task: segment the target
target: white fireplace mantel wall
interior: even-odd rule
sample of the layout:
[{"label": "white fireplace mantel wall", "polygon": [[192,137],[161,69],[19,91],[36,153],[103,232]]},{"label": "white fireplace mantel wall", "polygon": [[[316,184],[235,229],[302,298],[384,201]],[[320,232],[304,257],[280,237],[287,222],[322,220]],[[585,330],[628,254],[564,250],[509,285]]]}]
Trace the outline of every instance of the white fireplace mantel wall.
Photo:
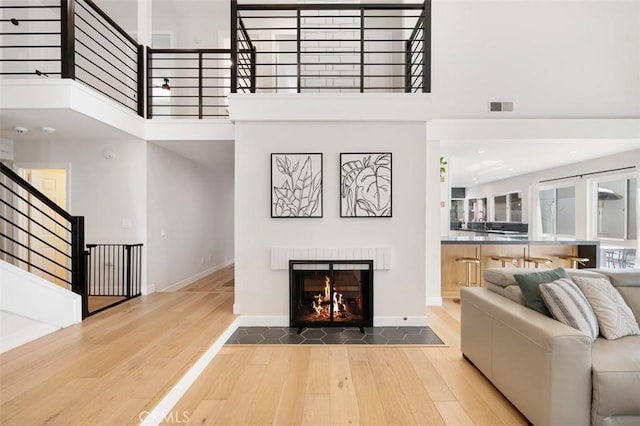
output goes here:
[{"label": "white fireplace mantel wall", "polygon": [[[335,107],[345,102],[323,96],[277,97],[257,96],[244,100],[242,95],[230,96],[231,119],[235,122],[235,313],[240,315],[241,325],[284,326],[289,325],[289,257],[306,256],[317,260],[337,259],[342,255],[374,260],[374,325],[397,325],[418,326],[427,325],[425,304],[439,296],[439,268],[426,263],[433,252],[439,252],[439,196],[427,197],[428,180],[434,180],[437,189],[439,146],[428,148],[425,113],[416,106],[426,98],[413,97],[407,102],[397,102],[400,96],[366,96],[346,99],[352,106],[348,112]],[[392,152],[393,214],[392,218],[341,218],[339,199],[339,154],[349,152]],[[323,218],[270,218],[270,199],[271,153],[313,153],[323,153]],[[429,228],[429,216],[436,219]],[[427,234],[437,237],[427,239]]]},{"label": "white fireplace mantel wall", "polygon": [[318,247],[272,247],[271,252],[271,270],[289,270],[289,260],[373,260],[373,264],[374,270],[386,270],[391,269],[391,247],[342,247],[338,248]]}]

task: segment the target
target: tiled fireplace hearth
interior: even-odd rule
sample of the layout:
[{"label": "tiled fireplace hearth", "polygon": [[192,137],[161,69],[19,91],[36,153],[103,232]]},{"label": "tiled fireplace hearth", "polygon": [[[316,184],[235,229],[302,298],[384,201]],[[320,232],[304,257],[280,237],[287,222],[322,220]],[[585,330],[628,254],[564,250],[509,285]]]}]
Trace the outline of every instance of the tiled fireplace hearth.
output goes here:
[{"label": "tiled fireplace hearth", "polygon": [[300,331],[304,328],[311,327],[373,327],[373,260],[289,260],[290,309],[290,327],[297,327]]}]

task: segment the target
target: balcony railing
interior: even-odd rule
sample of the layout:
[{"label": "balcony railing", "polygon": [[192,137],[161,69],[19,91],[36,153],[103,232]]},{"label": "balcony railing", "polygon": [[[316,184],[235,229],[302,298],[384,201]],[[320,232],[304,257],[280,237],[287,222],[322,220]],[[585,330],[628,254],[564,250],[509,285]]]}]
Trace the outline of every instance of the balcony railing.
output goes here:
[{"label": "balcony railing", "polygon": [[[228,93],[296,93],[431,92],[431,2],[318,4],[280,4],[267,1],[250,5],[231,0],[231,49],[146,49],[140,45],[90,0],[46,0],[38,4],[24,0],[0,5],[0,76],[12,78],[69,78],[77,80],[139,114],[148,118],[224,118],[228,116]],[[145,59],[148,76],[145,81]],[[146,84],[147,96],[143,95]]]},{"label": "balcony railing", "polygon": [[381,4],[350,3],[344,4],[279,4],[266,2],[246,4],[231,0],[232,93],[242,91],[279,93],[348,92],[430,92],[430,35],[431,11],[430,2]]},{"label": "balcony railing", "polygon": [[0,5],[2,13],[0,47],[0,76],[11,78],[66,78],[75,79],[141,115],[145,112],[143,96],[144,72],[143,48],[108,16],[90,0],[44,0],[41,5],[30,2],[18,2]]},{"label": "balcony railing", "polygon": [[187,118],[219,118],[228,116],[228,103],[227,96],[230,91],[230,73],[231,53],[229,49],[154,49],[148,48],[147,53],[148,78],[147,83],[147,118],[158,117]]}]

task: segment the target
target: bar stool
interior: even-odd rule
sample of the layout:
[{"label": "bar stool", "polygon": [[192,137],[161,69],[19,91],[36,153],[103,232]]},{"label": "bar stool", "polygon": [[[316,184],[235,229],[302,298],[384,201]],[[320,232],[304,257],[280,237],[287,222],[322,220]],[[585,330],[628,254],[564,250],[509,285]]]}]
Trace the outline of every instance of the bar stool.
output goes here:
[{"label": "bar stool", "polygon": [[457,284],[465,285],[466,287],[470,287],[471,285],[471,265],[474,264],[480,264],[480,259],[475,257],[458,257],[457,259],[456,257],[456,262],[462,262],[466,264],[466,281],[464,282],[460,282]]},{"label": "bar stool", "polygon": [[513,266],[517,266],[518,261],[518,257],[508,256],[504,256],[497,255],[489,257],[492,260],[501,262],[501,267],[506,267],[507,262],[513,265]]},{"label": "bar stool", "polygon": [[552,263],[552,260],[548,258],[538,257],[526,257],[522,259],[525,263],[533,263],[535,264],[535,268],[539,268],[539,264],[547,265]]},{"label": "bar stool", "polygon": [[571,268],[576,269],[578,268],[578,264],[579,264],[584,267],[586,262],[591,261],[589,260],[591,259],[578,256],[568,255],[559,255],[558,257],[561,259],[570,261],[571,263]]}]

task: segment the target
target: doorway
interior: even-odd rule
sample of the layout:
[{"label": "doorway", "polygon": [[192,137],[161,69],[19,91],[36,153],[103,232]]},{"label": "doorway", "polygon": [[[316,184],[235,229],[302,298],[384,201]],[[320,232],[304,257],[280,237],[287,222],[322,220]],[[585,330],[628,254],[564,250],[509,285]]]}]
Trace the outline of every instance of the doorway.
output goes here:
[{"label": "doorway", "polygon": [[[28,271],[66,289],[70,289],[71,273],[70,245],[66,242],[70,240],[69,225],[65,219],[47,207],[42,202],[25,191],[22,195],[27,200],[26,207],[26,213],[29,219],[23,218],[22,227],[28,232],[21,242],[27,246],[24,254],[28,260]],[[18,166],[18,174],[60,207],[67,210],[68,193],[67,192],[68,172],[67,168],[23,167]]]}]

